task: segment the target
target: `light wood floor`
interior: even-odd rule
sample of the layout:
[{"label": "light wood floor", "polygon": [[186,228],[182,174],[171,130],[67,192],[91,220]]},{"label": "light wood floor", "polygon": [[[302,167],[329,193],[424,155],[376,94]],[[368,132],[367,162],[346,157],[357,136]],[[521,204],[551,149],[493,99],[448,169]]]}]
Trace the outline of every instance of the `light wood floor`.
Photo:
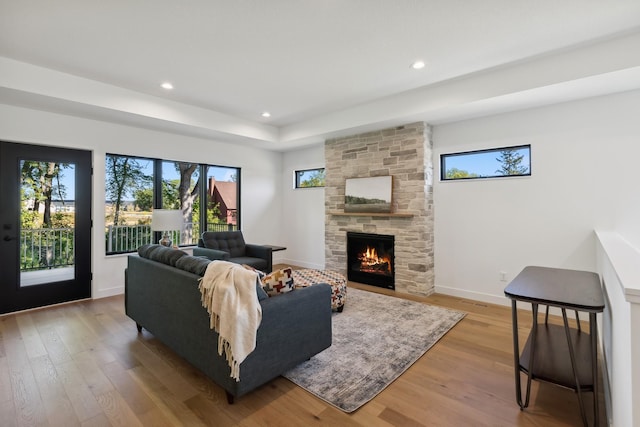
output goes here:
[{"label": "light wood floor", "polygon": [[[573,392],[553,385],[533,382],[531,407],[520,412],[515,400],[510,309],[442,295],[435,296],[411,299],[468,312],[467,316],[397,380],[367,404],[352,414],[344,414],[281,377],[228,405],[223,391],[147,332],[138,335],[134,322],[125,316],[122,296],[70,304],[0,317],[0,425],[103,426],[486,426],[581,426],[577,397]],[[521,339],[525,338],[531,322],[529,312],[521,314]],[[381,289],[350,283],[351,287],[389,293]]]}]

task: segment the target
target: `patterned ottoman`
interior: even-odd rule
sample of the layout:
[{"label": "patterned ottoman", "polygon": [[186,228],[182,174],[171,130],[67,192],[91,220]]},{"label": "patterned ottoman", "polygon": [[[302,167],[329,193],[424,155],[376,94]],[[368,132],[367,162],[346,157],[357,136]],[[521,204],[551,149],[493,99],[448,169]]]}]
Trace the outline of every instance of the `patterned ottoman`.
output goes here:
[{"label": "patterned ottoman", "polygon": [[332,309],[342,312],[346,301],[347,289],[346,280],[344,276],[336,272],[328,270],[303,269],[299,270],[293,270],[292,274],[295,288],[299,288],[311,286],[320,283],[327,283],[331,285],[332,289]]}]

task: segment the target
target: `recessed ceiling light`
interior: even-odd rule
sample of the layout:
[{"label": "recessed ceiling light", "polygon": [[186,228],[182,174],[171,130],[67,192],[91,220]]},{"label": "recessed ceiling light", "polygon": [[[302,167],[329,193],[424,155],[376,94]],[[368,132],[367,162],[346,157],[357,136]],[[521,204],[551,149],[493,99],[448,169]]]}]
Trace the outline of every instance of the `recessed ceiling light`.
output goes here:
[{"label": "recessed ceiling light", "polygon": [[267,118],[271,117],[271,114],[267,111],[264,112],[260,115],[265,118]]},{"label": "recessed ceiling light", "polygon": [[172,84],[169,82],[165,82],[161,84],[161,87],[167,90],[170,90],[174,88]]},{"label": "recessed ceiling light", "polygon": [[416,70],[424,68],[426,64],[425,63],[424,61],[418,60],[413,63],[412,62],[411,68],[416,69]]}]

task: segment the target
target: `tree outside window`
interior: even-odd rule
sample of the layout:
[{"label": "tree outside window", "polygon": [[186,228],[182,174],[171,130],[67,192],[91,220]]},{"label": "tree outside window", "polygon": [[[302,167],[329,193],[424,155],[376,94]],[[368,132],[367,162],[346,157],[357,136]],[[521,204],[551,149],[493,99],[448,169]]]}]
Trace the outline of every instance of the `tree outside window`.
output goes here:
[{"label": "tree outside window", "polygon": [[531,175],[531,145],[518,146],[447,154],[441,154],[441,181],[454,180],[460,180],[509,177],[518,176],[527,176]]},{"label": "tree outside window", "polygon": [[325,186],[325,168],[317,168],[319,169],[297,170],[295,172],[295,188],[302,188],[321,187]]},{"label": "tree outside window", "polygon": [[[107,254],[132,252],[142,245],[153,241],[153,234],[150,227],[153,208],[172,209],[181,210],[184,220],[184,225],[181,230],[173,231],[172,240],[180,245],[192,245],[197,243],[198,238],[203,230],[210,230],[214,224],[216,229],[233,230],[238,228],[238,207],[236,202],[239,198],[239,168],[235,168],[166,160],[140,158],[108,154],[106,158],[106,178],[105,229]],[[217,180],[217,190],[225,188],[224,206],[230,209],[229,215],[222,215],[219,200],[215,200],[209,186]],[[207,203],[200,203],[204,199]]]}]

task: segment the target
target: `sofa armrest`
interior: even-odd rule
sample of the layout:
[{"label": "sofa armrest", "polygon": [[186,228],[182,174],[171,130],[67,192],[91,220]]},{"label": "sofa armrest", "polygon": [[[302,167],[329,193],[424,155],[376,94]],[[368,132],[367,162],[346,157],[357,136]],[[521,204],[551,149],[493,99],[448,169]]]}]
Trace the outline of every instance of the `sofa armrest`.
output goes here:
[{"label": "sofa armrest", "polygon": [[195,247],[193,250],[193,256],[203,256],[211,260],[228,260],[230,257],[230,253],[223,251],[214,249]]},{"label": "sofa armrest", "polygon": [[245,244],[245,255],[250,257],[254,257],[263,259],[267,261],[267,266],[265,272],[268,273],[272,271],[272,248],[264,246],[252,244]]},{"label": "sofa armrest", "polygon": [[327,283],[306,287],[261,301],[262,311],[262,320],[258,331],[256,350],[247,357],[241,366],[241,377],[251,379],[248,384],[239,383],[239,394],[244,394],[247,390],[255,387],[309,359],[332,344],[331,305],[331,287]]},{"label": "sofa armrest", "polygon": [[264,246],[252,244],[245,244],[245,255],[264,259],[268,259],[272,257],[272,248]]}]

